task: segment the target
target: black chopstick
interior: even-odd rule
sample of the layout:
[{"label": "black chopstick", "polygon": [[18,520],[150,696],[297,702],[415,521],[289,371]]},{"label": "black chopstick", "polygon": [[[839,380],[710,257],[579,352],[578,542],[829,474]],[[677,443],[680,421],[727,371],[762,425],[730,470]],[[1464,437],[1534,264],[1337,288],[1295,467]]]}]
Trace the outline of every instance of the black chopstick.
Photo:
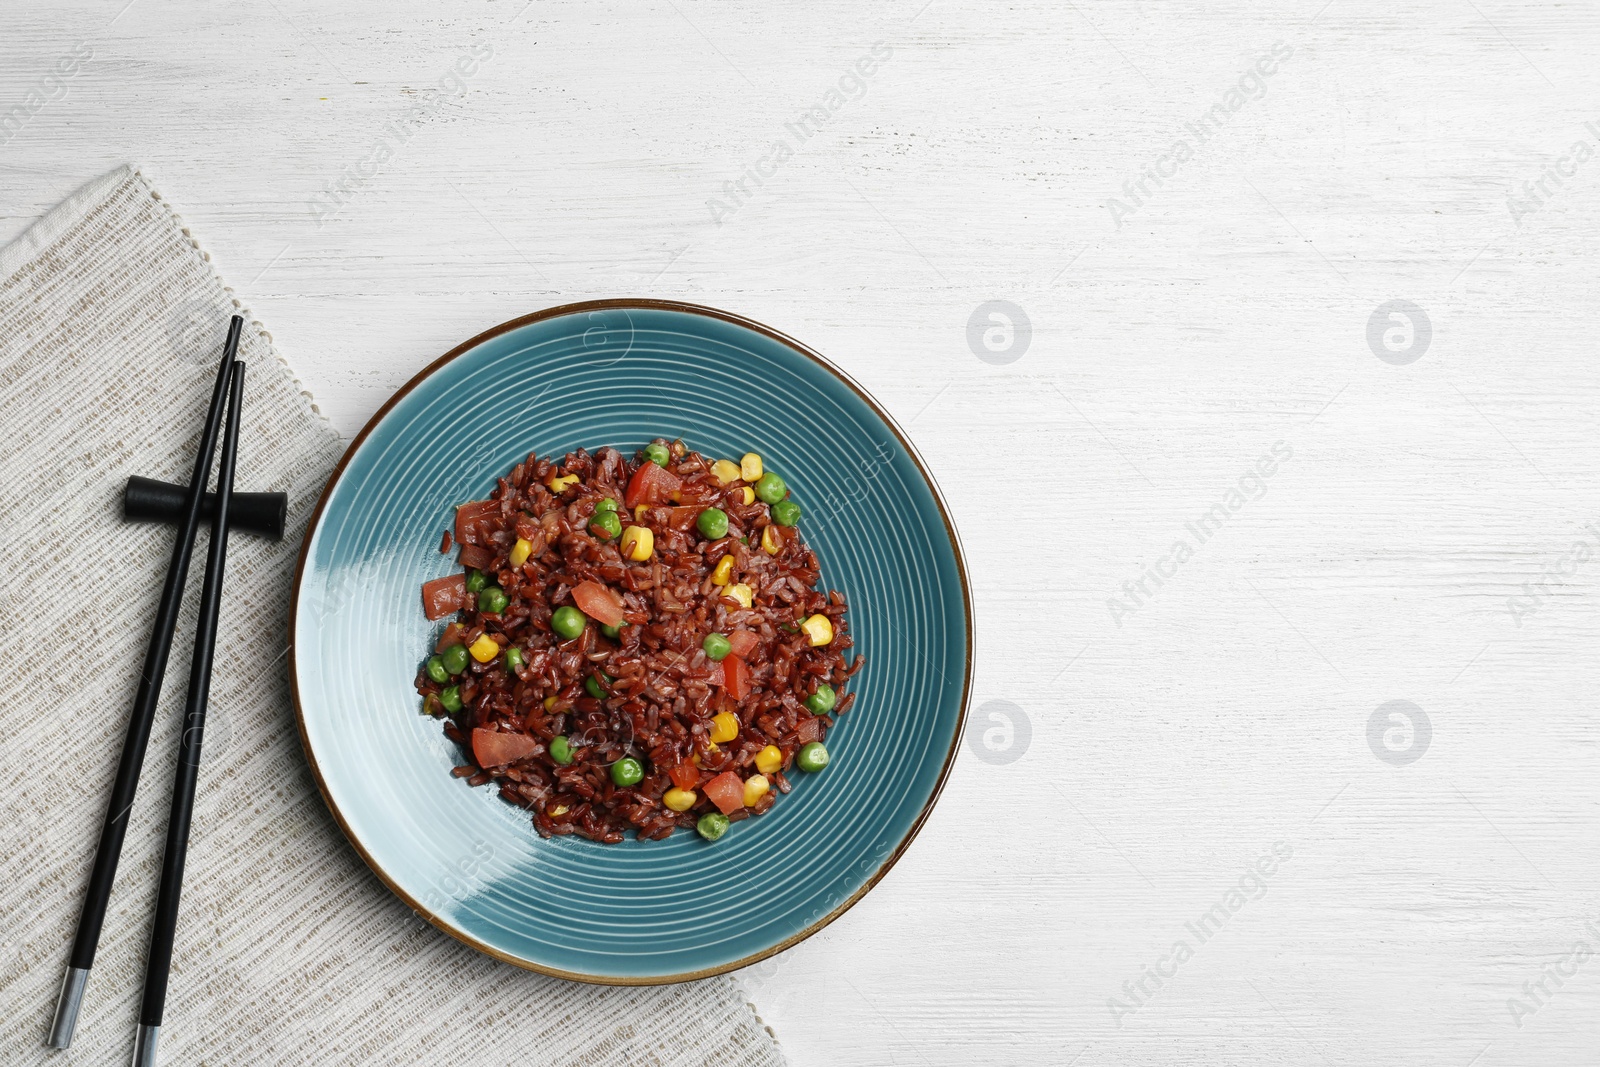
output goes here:
[{"label": "black chopstick", "polygon": [[92,968],[162,684],[188,572],[204,491],[208,480],[243,322],[237,315],[232,318],[178,532],[144,662],[83,905],[48,1041],[49,1046],[65,1049],[70,1045],[89,972]]},{"label": "black chopstick", "polygon": [[219,465],[214,512],[193,653],[154,924],[148,953],[142,1006],[132,1062],[135,1067],[155,1067],[156,1046],[164,1009],[207,710],[229,533],[229,515],[237,452],[245,364],[233,363],[229,405]]}]

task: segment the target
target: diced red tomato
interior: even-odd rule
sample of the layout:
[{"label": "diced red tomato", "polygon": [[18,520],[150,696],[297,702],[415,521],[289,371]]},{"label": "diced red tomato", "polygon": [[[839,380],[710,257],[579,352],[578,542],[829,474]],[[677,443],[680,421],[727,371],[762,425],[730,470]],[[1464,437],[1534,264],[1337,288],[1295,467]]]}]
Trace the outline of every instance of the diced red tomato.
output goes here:
[{"label": "diced red tomato", "polygon": [[473,730],[472,739],[473,754],[480,767],[487,769],[514,763],[531,755],[538,749],[540,743],[532,737],[524,734],[503,732],[482,728]]},{"label": "diced red tomato", "polygon": [[742,700],[749,694],[752,684],[751,672],[745,661],[738,656],[730,654],[722,662],[724,684],[729,696],[735,700]]},{"label": "diced red tomato", "polygon": [[713,802],[724,815],[729,815],[743,808],[744,783],[734,771],[726,771],[705,783],[704,788],[705,795]]},{"label": "diced red tomato", "polygon": [[460,548],[458,558],[463,566],[481,571],[489,569],[495,560],[495,552],[489,548],[464,543]]},{"label": "diced red tomato", "polygon": [[685,790],[694,790],[699,781],[700,771],[693,764],[685,762],[674,766],[669,772],[669,776],[677,788]]},{"label": "diced red tomato", "polygon": [[654,505],[665,504],[670,498],[670,494],[678,490],[682,484],[681,479],[653,462],[646,462],[631,478],[624,494],[624,503],[630,510],[641,504]]},{"label": "diced red tomato", "polygon": [[441,634],[436,643],[435,652],[441,652],[452,645],[464,643],[465,628],[459,622],[451,622]]},{"label": "diced red tomato", "polygon": [[587,579],[573,588],[572,593],[575,604],[584,614],[605,626],[616,626],[625,621],[623,606],[620,597],[613,591],[600,583]]},{"label": "diced red tomato", "polygon": [[440,619],[468,606],[472,597],[466,590],[465,575],[459,573],[424,583],[422,587],[422,597],[425,616],[431,621]]},{"label": "diced red tomato", "polygon": [[485,546],[490,543],[491,535],[500,527],[500,501],[486,500],[462,505],[456,511],[455,538],[460,544]]},{"label": "diced red tomato", "polygon": [[730,648],[733,655],[740,657],[746,657],[760,645],[760,637],[756,632],[747,630],[738,630],[729,635]]}]

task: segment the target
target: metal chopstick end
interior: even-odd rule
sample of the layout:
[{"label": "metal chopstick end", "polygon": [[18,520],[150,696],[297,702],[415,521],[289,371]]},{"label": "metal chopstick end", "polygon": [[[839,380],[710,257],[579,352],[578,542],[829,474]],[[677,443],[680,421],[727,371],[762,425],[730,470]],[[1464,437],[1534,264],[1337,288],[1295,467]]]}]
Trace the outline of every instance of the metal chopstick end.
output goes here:
[{"label": "metal chopstick end", "polygon": [[156,1067],[159,1026],[140,1024],[137,1033],[131,1062],[133,1067]]},{"label": "metal chopstick end", "polygon": [[87,968],[69,967],[64,976],[47,1045],[57,1049],[67,1049],[71,1044],[89,973]]}]

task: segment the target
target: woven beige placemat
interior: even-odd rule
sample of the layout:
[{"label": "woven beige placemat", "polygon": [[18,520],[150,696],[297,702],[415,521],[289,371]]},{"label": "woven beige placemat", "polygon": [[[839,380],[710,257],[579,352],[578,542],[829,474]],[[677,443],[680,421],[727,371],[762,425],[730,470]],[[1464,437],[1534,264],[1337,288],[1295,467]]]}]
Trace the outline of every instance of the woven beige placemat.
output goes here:
[{"label": "woven beige placemat", "polygon": [[[203,555],[203,534],[106,926],[72,1049],[58,1054],[43,1046],[174,533],[169,529],[120,523],[120,490],[129,474],[187,480],[228,316],[241,308],[179,219],[139,173],[125,167],[85,187],[0,253],[0,489],[5,504],[0,562],[0,1064],[126,1063],[134,1032]],[[333,823],[305,767],[287,690],[286,617],[294,561],[305,522],[342,447],[255,322],[249,323],[239,352],[248,367],[238,478],[241,489],[288,492],[291,534],[279,545],[241,534],[232,539],[210,713],[161,1056],[172,1064],[782,1064],[775,1041],[729,979],[635,990],[585,986],[528,973],[481,956],[422,922],[369,872]]]}]

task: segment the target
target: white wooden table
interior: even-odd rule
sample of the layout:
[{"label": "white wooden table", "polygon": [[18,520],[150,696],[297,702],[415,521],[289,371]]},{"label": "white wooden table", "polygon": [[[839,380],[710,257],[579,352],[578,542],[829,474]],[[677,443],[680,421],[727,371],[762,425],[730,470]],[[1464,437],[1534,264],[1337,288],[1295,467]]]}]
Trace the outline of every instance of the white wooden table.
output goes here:
[{"label": "white wooden table", "polygon": [[[979,618],[974,737],[915,848],[871,895],[823,934],[746,975],[753,1000],[796,1064],[1591,1064],[1600,1039],[1600,725],[1596,721],[1600,492],[1595,296],[1600,266],[1600,11],[1590,5],[1469,0],[1293,0],[1279,5],[1075,0],[758,3],[736,0],[394,2],[37,0],[0,7],[0,240],[11,237],[82,182],[124,161],[141,162],[347,435],[417,368],[477,330],[552,303],[612,295],[668,296],[733,308],[807,340],[846,367],[902,420],[936,470],[966,539]],[[969,344],[969,317],[996,299],[1024,310],[1032,337],[982,318]]]}]

